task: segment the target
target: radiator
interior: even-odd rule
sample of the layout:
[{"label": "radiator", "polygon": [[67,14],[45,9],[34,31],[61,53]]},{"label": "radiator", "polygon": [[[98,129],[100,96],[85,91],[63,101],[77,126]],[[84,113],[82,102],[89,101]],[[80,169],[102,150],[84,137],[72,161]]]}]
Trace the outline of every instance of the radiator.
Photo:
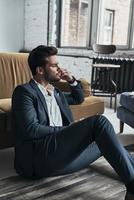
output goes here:
[{"label": "radiator", "polygon": [[[115,64],[120,65],[120,68],[114,69],[112,69],[111,74],[112,78],[116,84],[117,86],[117,93],[121,93],[126,91],[131,92],[129,91],[134,91],[134,59],[124,58],[117,58],[99,57],[95,57],[97,58],[93,58],[93,63],[102,63]],[[91,84],[91,86],[94,78],[93,75],[93,71],[92,70]],[[109,87],[110,89],[110,84],[109,86],[106,80],[106,84],[105,86],[107,89],[107,91]],[[97,73],[95,69],[94,74],[94,76],[97,76]],[[100,86],[98,86],[98,89],[100,89]]]}]

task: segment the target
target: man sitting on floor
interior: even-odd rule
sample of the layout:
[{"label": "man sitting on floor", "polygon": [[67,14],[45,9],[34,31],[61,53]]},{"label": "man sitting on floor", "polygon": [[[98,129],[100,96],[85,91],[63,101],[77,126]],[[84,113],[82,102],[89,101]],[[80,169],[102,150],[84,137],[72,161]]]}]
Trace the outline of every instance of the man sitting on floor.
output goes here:
[{"label": "man sitting on floor", "polygon": [[[74,123],[71,112],[69,108],[69,104],[78,104],[84,101],[82,86],[79,81],[69,74],[67,70],[61,69],[58,65],[56,55],[58,50],[54,47],[49,47],[41,45],[31,51],[28,58],[28,62],[34,78],[28,83],[18,86],[14,91],[12,99],[12,109],[13,129],[15,133],[15,168],[18,173],[23,176],[33,178],[38,178],[70,173],[84,168],[101,156],[104,156],[120,177],[126,186],[127,192],[125,199],[129,200],[134,199],[134,161],[132,157],[124,148],[117,138],[114,130],[111,124],[104,116],[98,115],[84,119]],[[70,83],[71,93],[63,93],[57,88],[53,88],[53,83],[62,79]]]}]

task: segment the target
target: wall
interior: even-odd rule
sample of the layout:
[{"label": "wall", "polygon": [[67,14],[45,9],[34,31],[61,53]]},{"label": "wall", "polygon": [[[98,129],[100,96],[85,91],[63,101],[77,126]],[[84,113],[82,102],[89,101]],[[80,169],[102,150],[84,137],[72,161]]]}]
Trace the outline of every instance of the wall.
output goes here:
[{"label": "wall", "polygon": [[48,0],[25,0],[25,35],[24,48],[28,50],[29,50],[41,44],[47,45],[47,38],[48,22],[47,24],[48,16]]},{"label": "wall", "polygon": [[12,51],[16,52],[23,48],[24,32],[24,0],[0,0],[0,51]]}]

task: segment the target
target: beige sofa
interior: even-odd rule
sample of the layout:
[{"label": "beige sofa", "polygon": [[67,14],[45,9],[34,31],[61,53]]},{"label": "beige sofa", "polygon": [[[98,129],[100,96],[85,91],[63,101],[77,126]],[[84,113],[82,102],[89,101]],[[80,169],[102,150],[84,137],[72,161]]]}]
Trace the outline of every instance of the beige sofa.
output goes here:
[{"label": "beige sofa", "polygon": [[[27,61],[28,53],[0,53],[0,149],[9,147],[13,146],[14,142],[14,138],[13,133],[11,130],[11,112],[10,114],[11,106],[11,99],[14,88],[19,84],[25,83],[25,82],[29,81],[32,76],[30,71],[28,65]],[[83,103],[79,105],[72,105],[70,106],[73,113],[74,119],[76,120],[97,114],[102,114],[104,111],[104,103],[102,99],[98,97],[91,96],[89,83],[83,79],[81,79],[82,84],[84,92],[85,99]],[[67,83],[65,82],[59,82],[57,85],[60,89],[64,91],[68,91],[69,87]]]}]

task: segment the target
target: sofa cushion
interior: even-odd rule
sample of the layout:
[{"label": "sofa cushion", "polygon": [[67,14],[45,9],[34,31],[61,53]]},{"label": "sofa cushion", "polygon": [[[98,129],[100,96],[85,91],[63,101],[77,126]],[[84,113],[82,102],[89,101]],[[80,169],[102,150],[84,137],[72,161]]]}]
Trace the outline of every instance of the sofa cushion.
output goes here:
[{"label": "sofa cushion", "polygon": [[132,112],[134,112],[134,94],[130,92],[125,92],[121,94],[120,101],[121,106],[122,106],[131,111]]},{"label": "sofa cushion", "polygon": [[3,112],[9,112],[11,109],[11,98],[7,98],[5,99],[0,99],[0,113]]},{"label": "sofa cushion", "polygon": [[[70,105],[70,107],[71,109],[75,120],[77,120],[81,118],[85,118],[85,117],[94,115],[94,113],[102,114],[104,111],[104,102],[102,98],[93,96],[88,96],[90,97],[85,97],[84,102],[78,105]],[[0,99],[0,113],[6,112],[10,112],[11,108],[11,98],[7,98],[5,99]]]},{"label": "sofa cushion", "polygon": [[85,98],[84,102],[78,105],[70,105],[70,107],[72,111],[74,120],[76,121],[82,118],[84,118],[92,116],[98,114],[102,114],[104,111],[104,100],[102,98],[93,96],[90,96]]}]

